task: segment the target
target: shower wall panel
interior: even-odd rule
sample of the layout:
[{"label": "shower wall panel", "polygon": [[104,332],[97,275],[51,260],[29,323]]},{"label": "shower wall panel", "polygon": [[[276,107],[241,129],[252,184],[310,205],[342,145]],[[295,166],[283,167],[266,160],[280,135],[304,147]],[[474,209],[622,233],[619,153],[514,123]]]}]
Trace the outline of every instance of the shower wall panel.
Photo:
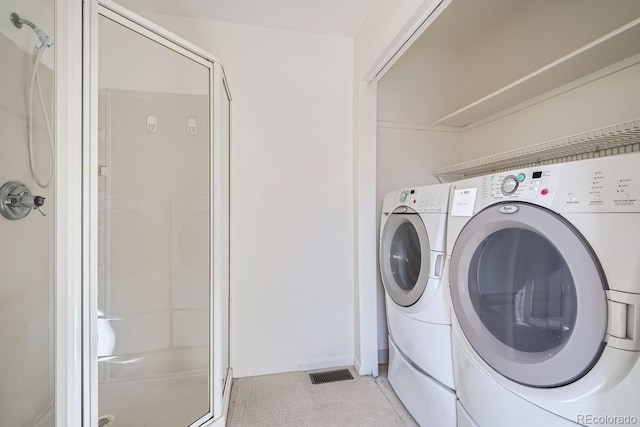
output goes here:
[{"label": "shower wall panel", "polygon": [[[99,118],[104,132],[101,136],[100,163],[106,172],[99,179],[105,209],[109,209],[108,219],[100,227],[106,227],[100,259],[104,268],[104,280],[100,284],[99,310],[107,317],[117,339],[111,354],[119,356],[109,362],[108,372],[103,372],[103,380],[207,370],[209,311],[209,242],[207,231],[209,218],[208,135],[208,96],[142,92],[122,90],[104,90],[101,97],[103,115]],[[147,124],[152,119],[155,125]]]},{"label": "shower wall panel", "polygon": [[[54,208],[52,190],[38,188],[30,174],[27,146],[27,120],[26,87],[31,71],[31,55],[23,51],[11,40],[0,32],[0,55],[2,59],[0,85],[0,133],[2,137],[2,154],[0,158],[0,185],[13,180],[23,182],[33,193],[46,197],[45,217],[33,211],[23,220],[11,221],[0,216],[0,235],[3,243],[0,247],[0,397],[0,426],[46,425],[53,410],[53,304],[52,281],[53,214]],[[48,167],[47,136],[38,101],[34,103],[34,143],[37,167],[45,172]],[[53,71],[42,64],[39,71],[44,97],[47,102],[51,100]]]}]

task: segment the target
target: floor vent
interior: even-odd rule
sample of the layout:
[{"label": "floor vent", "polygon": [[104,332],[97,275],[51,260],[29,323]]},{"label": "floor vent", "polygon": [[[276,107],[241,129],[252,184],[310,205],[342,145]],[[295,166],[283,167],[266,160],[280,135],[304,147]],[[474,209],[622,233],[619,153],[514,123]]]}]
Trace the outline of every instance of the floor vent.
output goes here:
[{"label": "floor vent", "polygon": [[112,423],[115,419],[115,417],[111,415],[103,415],[105,416],[101,416],[98,421],[98,427],[106,427]]},{"label": "floor vent", "polygon": [[309,374],[312,384],[320,384],[354,379],[348,369],[339,370],[322,372]]}]

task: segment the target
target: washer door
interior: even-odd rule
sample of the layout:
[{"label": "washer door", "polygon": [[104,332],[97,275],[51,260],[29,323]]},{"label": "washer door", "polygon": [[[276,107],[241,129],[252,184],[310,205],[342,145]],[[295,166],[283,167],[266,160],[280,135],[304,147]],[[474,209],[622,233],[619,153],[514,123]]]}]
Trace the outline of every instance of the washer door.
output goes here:
[{"label": "washer door", "polygon": [[589,245],[578,231],[558,214],[538,206],[518,202],[490,206],[469,220],[456,241],[452,253],[450,267],[450,287],[453,306],[462,331],[475,351],[494,369],[511,380],[534,387],[551,387],[565,385],[579,378],[591,369],[603,351],[607,322],[606,282],[599,262]]},{"label": "washer door", "polygon": [[394,302],[401,306],[410,306],[416,303],[424,292],[428,281],[430,264],[430,246],[426,229],[419,215],[410,208],[400,208],[402,210],[392,213],[386,222],[382,234],[380,248],[380,265],[383,284],[387,292]]}]

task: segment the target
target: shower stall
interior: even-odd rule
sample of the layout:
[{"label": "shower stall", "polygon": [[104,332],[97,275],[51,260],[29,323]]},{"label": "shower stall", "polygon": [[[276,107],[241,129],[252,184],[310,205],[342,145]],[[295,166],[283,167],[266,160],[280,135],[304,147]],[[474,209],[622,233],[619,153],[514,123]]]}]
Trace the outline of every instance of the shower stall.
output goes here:
[{"label": "shower stall", "polygon": [[[1,257],[3,276],[0,292],[0,337],[6,344],[0,352],[0,425],[33,427],[204,426],[223,422],[231,384],[229,360],[229,210],[230,92],[219,59],[109,0],[84,1],[81,12],[81,52],[73,52],[72,22],[53,22],[76,4],[69,0],[16,0],[1,8],[6,20],[0,27],[4,75],[0,115],[6,154],[0,171],[1,180],[14,186],[0,187],[0,228],[6,244]],[[67,80],[57,88],[54,106],[53,87],[63,79],[54,72],[58,63]],[[68,64],[74,61],[82,67],[75,71]],[[25,215],[21,218],[7,218],[17,212]],[[82,107],[73,118],[73,105]],[[56,28],[62,35],[59,48]]]},{"label": "shower stall", "polygon": [[54,158],[49,148],[52,141],[54,58],[55,46],[49,37],[54,31],[53,0],[16,1],[10,0],[0,4],[0,55],[2,59],[0,85],[0,134],[2,138],[2,153],[0,160],[0,234],[4,243],[0,251],[0,404],[0,426],[32,426],[37,427],[53,425],[54,389],[54,240],[56,197],[55,183],[48,182]]}]

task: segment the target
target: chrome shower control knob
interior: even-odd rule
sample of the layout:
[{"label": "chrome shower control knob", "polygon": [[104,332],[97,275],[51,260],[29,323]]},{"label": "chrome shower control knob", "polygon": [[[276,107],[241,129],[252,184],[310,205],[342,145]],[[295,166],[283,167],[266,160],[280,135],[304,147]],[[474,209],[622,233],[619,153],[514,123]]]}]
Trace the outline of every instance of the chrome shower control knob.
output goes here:
[{"label": "chrome shower control knob", "polygon": [[508,175],[510,176],[505,177],[501,185],[501,190],[502,194],[508,196],[508,195],[512,195],[517,189],[519,184],[518,178],[517,177],[513,175]]},{"label": "chrome shower control knob", "polygon": [[0,187],[0,214],[10,220],[16,220],[24,218],[30,213],[32,209],[36,209],[45,217],[45,213],[40,209],[44,204],[45,198],[41,196],[36,196],[32,195],[29,189],[22,183],[15,181],[10,181]]}]

